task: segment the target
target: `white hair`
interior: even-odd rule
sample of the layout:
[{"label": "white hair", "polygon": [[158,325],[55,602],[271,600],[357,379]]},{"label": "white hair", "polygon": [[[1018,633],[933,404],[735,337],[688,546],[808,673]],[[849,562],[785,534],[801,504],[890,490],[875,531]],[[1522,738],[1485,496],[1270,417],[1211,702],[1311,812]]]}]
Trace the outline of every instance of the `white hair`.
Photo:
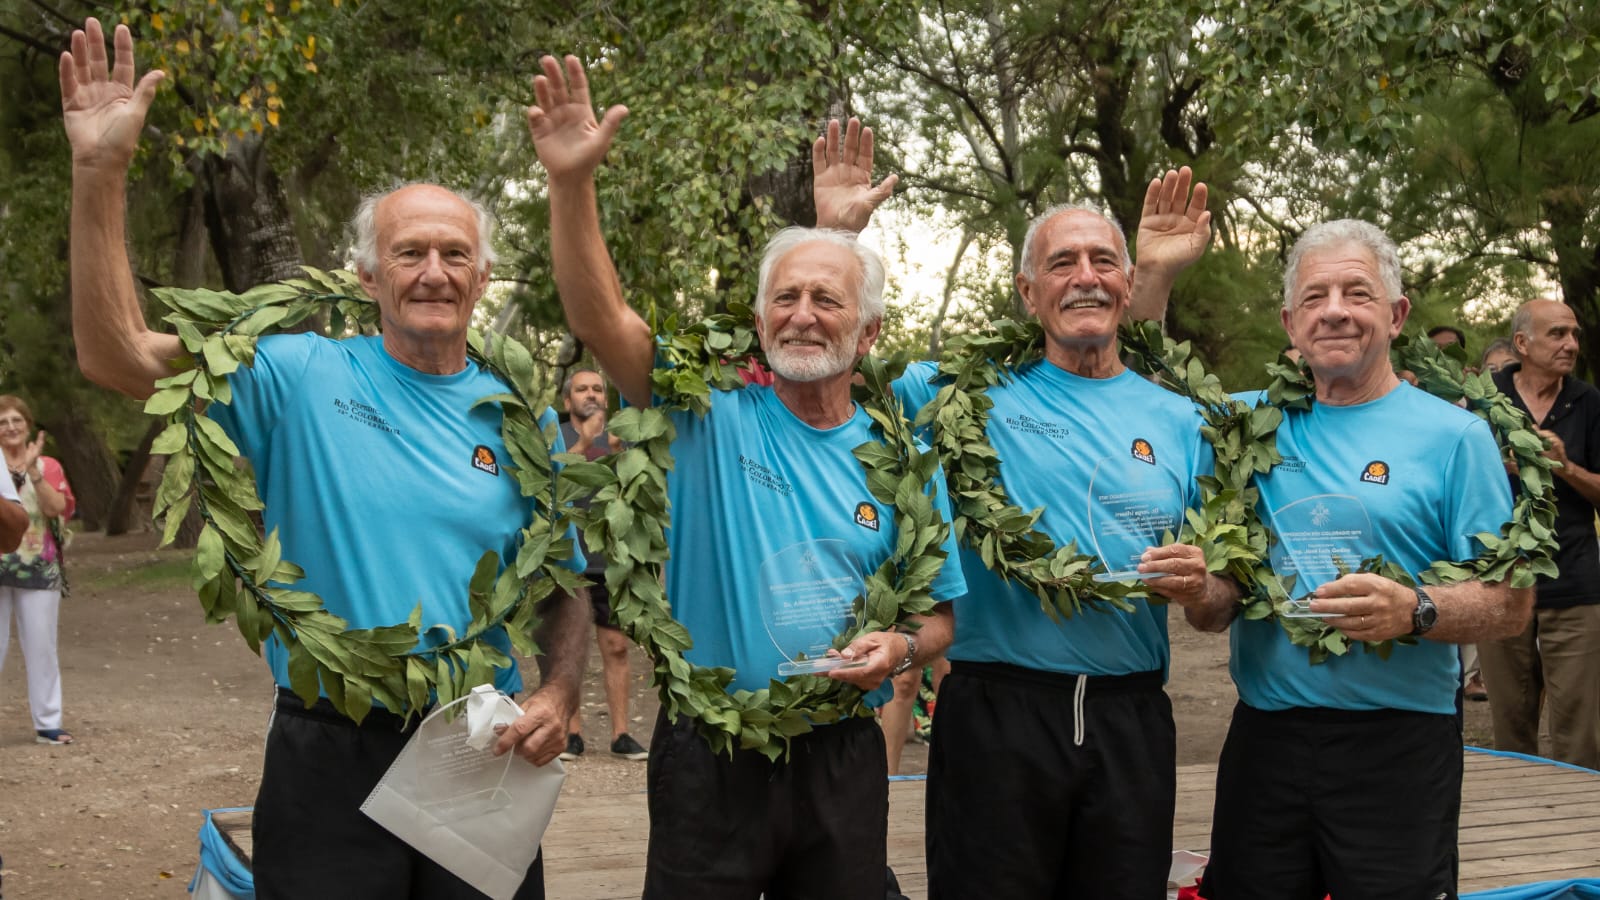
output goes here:
[{"label": "white hair", "polygon": [[863,324],[880,321],[885,313],[884,289],[886,277],[884,264],[877,253],[856,239],[855,235],[845,230],[792,226],[779,231],[765,246],[759,269],[758,289],[754,309],[755,314],[760,318],[765,310],[771,275],[780,260],[790,252],[807,243],[817,242],[830,244],[848,249],[853,253],[860,266],[861,276],[858,286],[858,303]]},{"label": "white hair", "polygon": [[1283,308],[1288,309],[1292,307],[1300,263],[1307,253],[1339,245],[1353,244],[1366,249],[1372,254],[1377,266],[1377,273],[1387,300],[1391,305],[1399,301],[1403,294],[1397,245],[1373,223],[1355,219],[1341,219],[1315,225],[1305,231],[1292,247],[1287,258],[1283,287]]},{"label": "white hair", "polygon": [[480,271],[486,271],[497,259],[492,242],[494,220],[486,207],[475,199],[431,182],[414,181],[401,184],[383,191],[367,194],[360,202],[351,220],[350,229],[352,235],[351,260],[359,271],[371,274],[376,271],[378,264],[376,214],[381,202],[400,190],[415,186],[433,186],[447,191],[467,205],[472,211],[476,220],[479,243],[477,255]]},{"label": "white hair", "polygon": [[1124,230],[1119,223],[1099,209],[1084,203],[1063,203],[1049,207],[1034,218],[1030,223],[1025,235],[1021,251],[1020,272],[1031,279],[1034,275],[1033,248],[1036,235],[1043,225],[1059,215],[1070,213],[1086,213],[1096,216],[1110,225],[1117,239],[1123,263],[1124,275],[1132,276],[1132,263]]}]

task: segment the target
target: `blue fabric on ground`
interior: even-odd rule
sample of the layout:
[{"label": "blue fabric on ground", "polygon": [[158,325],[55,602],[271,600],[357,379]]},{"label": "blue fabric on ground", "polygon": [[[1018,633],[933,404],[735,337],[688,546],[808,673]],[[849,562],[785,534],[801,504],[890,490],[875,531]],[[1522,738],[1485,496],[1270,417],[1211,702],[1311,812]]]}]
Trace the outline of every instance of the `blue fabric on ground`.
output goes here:
[{"label": "blue fabric on ground", "polygon": [[1577,880],[1521,885],[1469,893],[1460,895],[1460,900],[1600,900],[1600,880],[1590,879]]},{"label": "blue fabric on ground", "polygon": [[1595,770],[1565,762],[1529,754],[1471,746],[1465,746],[1466,751],[1542,763],[1583,772],[1600,774]]},{"label": "blue fabric on ground", "polygon": [[204,810],[204,821],[199,830],[200,852],[200,863],[188,887],[188,892],[193,893],[198,885],[202,870],[208,872],[238,900],[255,900],[255,892],[252,873],[239,859],[212,821],[213,813],[247,811],[250,807]]}]

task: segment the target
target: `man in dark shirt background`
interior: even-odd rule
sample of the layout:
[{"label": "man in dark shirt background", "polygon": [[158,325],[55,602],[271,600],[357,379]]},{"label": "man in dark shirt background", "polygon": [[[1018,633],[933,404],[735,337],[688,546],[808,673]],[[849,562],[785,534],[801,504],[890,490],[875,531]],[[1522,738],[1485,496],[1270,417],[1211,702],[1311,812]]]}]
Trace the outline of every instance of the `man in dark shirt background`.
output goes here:
[{"label": "man in dark shirt background", "polygon": [[1496,749],[1537,754],[1541,700],[1547,707],[1553,759],[1600,770],[1600,550],[1594,526],[1600,499],[1600,390],[1571,376],[1579,350],[1577,321],[1572,311],[1559,301],[1535,300],[1523,304],[1512,317],[1513,341],[1521,363],[1509,365],[1494,375],[1497,386],[1528,414],[1552,447],[1545,455],[1561,464],[1554,470],[1558,536],[1557,577],[1538,579],[1535,615],[1526,631],[1515,638],[1480,643],[1482,666],[1489,693]]},{"label": "man in dark shirt background", "polygon": [[[649,752],[627,733],[629,690],[628,638],[611,620],[608,591],[603,580],[607,559],[585,546],[583,550],[588,560],[586,575],[592,583],[590,593],[597,644],[601,656],[604,687],[612,733],[610,749],[613,754],[631,760],[644,760]],[[583,454],[592,461],[612,452],[614,448],[607,432],[607,389],[603,376],[591,369],[577,369],[567,376],[561,395],[570,418],[560,426],[568,452]],[[568,724],[567,748],[560,756],[565,760],[575,759],[584,753],[585,747],[581,733],[582,707],[580,702]]]}]

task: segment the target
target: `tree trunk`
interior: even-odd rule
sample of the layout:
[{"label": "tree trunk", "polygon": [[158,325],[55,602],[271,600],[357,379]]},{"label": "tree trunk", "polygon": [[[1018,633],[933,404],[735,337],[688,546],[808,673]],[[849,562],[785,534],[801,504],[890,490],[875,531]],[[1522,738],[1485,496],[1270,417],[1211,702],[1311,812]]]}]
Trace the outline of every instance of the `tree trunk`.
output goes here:
[{"label": "tree trunk", "polygon": [[303,256],[282,185],[269,160],[263,138],[253,135],[235,142],[226,156],[208,157],[201,167],[205,177],[206,223],[214,253],[222,272],[224,284],[230,292],[241,293],[259,284],[297,277]]},{"label": "tree trunk", "polygon": [[119,535],[134,530],[136,522],[143,526],[144,520],[143,510],[137,502],[138,490],[150,460],[150,450],[155,438],[165,428],[165,423],[158,419],[152,419],[138,446],[132,452],[122,470],[120,481],[108,513],[105,529],[107,536]]},{"label": "tree trunk", "polygon": [[1585,246],[1585,223],[1588,210],[1578,192],[1546,191],[1542,205],[1550,227],[1550,236],[1557,263],[1557,275],[1565,301],[1579,322],[1581,355],[1576,375],[1592,382],[1600,368],[1600,243],[1593,247]]},{"label": "tree trunk", "polygon": [[77,500],[77,515],[86,531],[98,531],[104,529],[118,486],[118,473],[111,453],[99,431],[84,413],[87,404],[75,403],[62,410],[35,410],[39,426],[52,436],[56,452]]}]

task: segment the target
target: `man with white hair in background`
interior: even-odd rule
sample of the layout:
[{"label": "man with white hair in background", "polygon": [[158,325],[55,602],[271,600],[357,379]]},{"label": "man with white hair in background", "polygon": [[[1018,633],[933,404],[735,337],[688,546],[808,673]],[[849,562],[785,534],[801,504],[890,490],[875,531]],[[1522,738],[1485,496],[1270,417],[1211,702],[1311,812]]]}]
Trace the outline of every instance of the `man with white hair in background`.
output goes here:
[{"label": "man with white hair in background", "polygon": [[[462,634],[471,623],[468,583],[486,549],[508,563],[534,510],[507,468],[499,406],[476,401],[507,389],[500,377],[467,359],[467,332],[493,263],[488,215],[481,207],[438,185],[416,184],[366,199],[355,218],[357,272],[381,310],[381,335],[334,341],[311,333],[261,338],[252,364],[228,376],[233,401],[207,409],[253,464],[269,530],[279,531],[284,557],[306,570],[296,587],[320,595],[327,609],[357,629],[403,623],[420,602],[423,621]],[[322,697],[308,706],[290,687],[287,650],[275,636],[263,646],[277,686],[252,828],[254,887],[262,899],[331,896],[377,900],[480,897],[479,892],[362,814],[360,806],[421,723],[376,707],[358,724]],[[141,399],[186,355],[179,338],[147,328],[126,252],[124,195],[129,164],[162,74],[152,71],[135,85],[133,40],[125,25],[115,31],[115,66],[108,67],[101,25],[90,18],[59,65],[65,122],[72,149],[71,270],[74,336],[81,368],[95,382]],[[586,600],[558,591],[544,606],[540,686],[522,701],[523,715],[502,733],[496,748],[545,765],[563,749],[567,721],[577,701],[587,645]],[[527,900],[544,897],[541,861],[536,859],[515,897]],[[515,664],[494,671],[494,684],[511,695],[522,689]],[[510,655],[504,627],[484,637]]]},{"label": "man with white hair in background", "polygon": [[[673,614],[692,634],[691,663],[735,669],[731,690],[760,690],[775,678],[782,656],[767,633],[759,605],[761,565],[786,550],[828,542],[848,548],[857,584],[892,555],[897,539],[893,508],[874,499],[852,449],[873,439],[868,413],[850,398],[854,368],[880,335],[884,270],[877,255],[844,232],[790,227],[771,238],[761,260],[754,322],[775,382],[732,391],[710,390],[708,413],[674,411],[673,466],[666,481],[671,513],[665,591]],[[870,717],[827,724],[793,738],[786,758],[774,761],[751,749],[715,755],[690,718],[670,719],[663,710],[653,734],[648,774],[651,824],[644,895],[647,899],[754,900],[759,896],[880,900],[884,896],[887,829],[886,757],[881,731]],[[548,175],[553,269],[569,325],[629,404],[651,406],[656,343],[648,325],[626,302],[600,229],[594,176],[627,110],[615,106],[597,122],[581,63],[569,55],[563,63],[545,56],[528,117],[535,149]],[[887,677],[933,660],[949,642],[953,620],[947,601],[901,628],[862,634],[842,652],[863,664],[827,673],[867,692],[887,687]],[[948,601],[966,590],[950,539],[944,545],[949,556],[929,590],[935,600]],[[948,521],[949,504],[941,495],[936,503]]]},{"label": "man with white hair in background", "polygon": [[[1356,649],[1315,666],[1274,620],[1234,620],[1239,606],[1229,601],[1198,612],[1215,631],[1232,625],[1230,669],[1240,695],[1219,764],[1211,851],[1200,895],[1217,900],[1278,900],[1315,897],[1454,898],[1458,868],[1457,832],[1462,774],[1459,665],[1455,644],[1514,634],[1526,623],[1532,598],[1502,582],[1411,587],[1374,573],[1340,574],[1302,552],[1294,558],[1297,596],[1310,592],[1309,610],[1354,641],[1383,641],[1411,635],[1421,640],[1395,646],[1388,658]],[[1476,416],[1400,381],[1388,354],[1411,309],[1401,287],[1397,248],[1375,225],[1341,219],[1307,229],[1288,255],[1281,324],[1313,375],[1316,399],[1310,409],[1287,409],[1275,439],[1283,461],[1257,480],[1260,515],[1275,531],[1343,531],[1361,559],[1379,555],[1415,575],[1441,560],[1469,563],[1484,550],[1475,535],[1499,532],[1513,510],[1498,448],[1486,424]]]}]

